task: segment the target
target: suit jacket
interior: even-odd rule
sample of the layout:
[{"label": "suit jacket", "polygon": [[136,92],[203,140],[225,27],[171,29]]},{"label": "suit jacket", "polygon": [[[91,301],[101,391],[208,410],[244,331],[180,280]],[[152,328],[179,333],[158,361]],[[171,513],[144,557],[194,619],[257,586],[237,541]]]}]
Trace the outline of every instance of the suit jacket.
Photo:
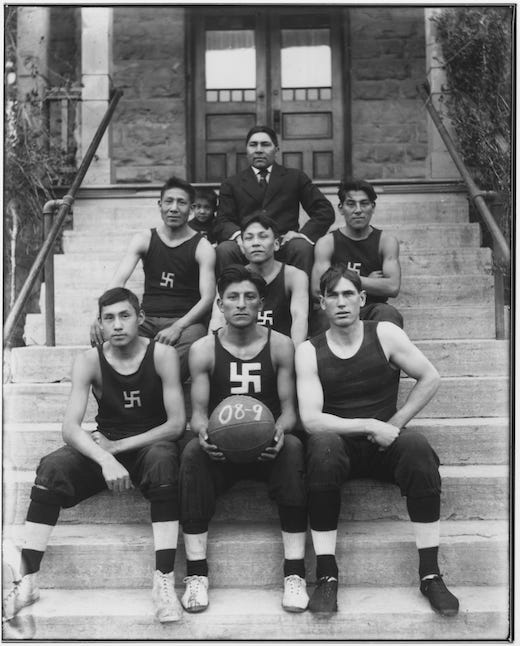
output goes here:
[{"label": "suit jacket", "polygon": [[[313,243],[325,234],[335,219],[334,211],[330,202],[312,182],[308,176],[300,170],[287,168],[274,162],[265,194],[259,184],[255,174],[251,167],[223,181],[220,188],[219,205],[214,227],[214,233],[218,242],[228,240],[240,227],[243,220],[255,211],[262,210],[277,223],[281,235],[290,230],[299,231],[307,236]],[[299,230],[299,217],[300,203],[310,218]]]}]

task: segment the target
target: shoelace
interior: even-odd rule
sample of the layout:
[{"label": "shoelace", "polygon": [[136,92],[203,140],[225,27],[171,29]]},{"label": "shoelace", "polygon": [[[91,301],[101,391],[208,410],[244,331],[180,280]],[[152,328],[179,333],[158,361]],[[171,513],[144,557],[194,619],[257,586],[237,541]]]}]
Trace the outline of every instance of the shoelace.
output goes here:
[{"label": "shoelace", "polygon": [[297,575],[291,575],[287,577],[287,582],[289,586],[289,589],[290,593],[294,593],[300,589],[300,577]]},{"label": "shoelace", "polygon": [[201,578],[197,575],[194,575],[187,577],[183,580],[189,587],[189,602],[196,601],[197,596],[202,586]]},{"label": "shoelace", "polygon": [[160,574],[160,582],[161,596],[164,595],[169,602],[173,599],[173,590],[168,577],[164,574]]}]

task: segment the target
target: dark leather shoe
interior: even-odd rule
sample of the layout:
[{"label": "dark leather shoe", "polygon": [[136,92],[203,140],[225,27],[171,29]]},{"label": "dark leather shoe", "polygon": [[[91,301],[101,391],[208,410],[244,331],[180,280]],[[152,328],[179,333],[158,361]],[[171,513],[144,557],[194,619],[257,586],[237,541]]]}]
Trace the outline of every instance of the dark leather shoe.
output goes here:
[{"label": "dark leather shoe", "polygon": [[423,579],[420,584],[420,590],[423,595],[427,597],[430,602],[431,607],[438,613],[444,616],[454,616],[458,613],[459,607],[459,600],[449,591],[440,575],[435,575],[433,578]]},{"label": "dark leather shoe", "polygon": [[318,581],[315,589],[310,599],[308,608],[311,612],[322,613],[330,613],[338,611],[337,600],[338,580],[333,577],[321,577]]}]

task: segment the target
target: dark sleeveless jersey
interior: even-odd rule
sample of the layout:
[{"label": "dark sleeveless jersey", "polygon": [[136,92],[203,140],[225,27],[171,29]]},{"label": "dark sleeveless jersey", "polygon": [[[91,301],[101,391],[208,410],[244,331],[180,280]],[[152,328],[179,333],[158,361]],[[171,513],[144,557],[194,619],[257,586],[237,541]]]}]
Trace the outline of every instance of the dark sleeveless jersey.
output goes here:
[{"label": "dark sleeveless jersey", "polygon": [[[372,271],[380,271],[382,268],[382,262],[379,251],[379,246],[382,230],[372,227],[372,230],[366,239],[360,240],[353,240],[344,235],[339,229],[332,232],[333,238],[333,253],[331,259],[331,264],[346,263],[350,269],[354,270],[361,276],[367,277]],[[376,296],[367,294],[366,304],[387,302],[387,297],[383,296]]]},{"label": "dark sleeveless jersey", "polygon": [[177,318],[183,316],[200,300],[199,281],[199,266],[195,258],[196,247],[203,236],[196,234],[190,239],[175,247],[170,247],[161,240],[156,229],[152,229],[149,248],[143,260],[143,266],[145,277],[143,301],[142,305],[147,316]]},{"label": "dark sleeveless jersey", "polygon": [[340,359],[330,349],[324,332],[310,340],[316,351],[318,374],[323,388],[324,400],[323,411],[343,418],[373,418],[386,421],[395,415],[399,384],[400,371],[391,366],[385,355],[377,334],[377,321],[363,321],[364,331],[363,341],[357,353],[348,359]]},{"label": "dark sleeveless jersey", "polygon": [[270,327],[276,331],[286,335],[290,337],[292,322],[292,318],[290,310],[290,299],[286,296],[285,281],[285,269],[286,265],[282,264],[279,272],[274,279],[267,285],[262,309],[258,316],[258,323]]},{"label": "dark sleeveless jersey", "polygon": [[120,374],[109,364],[104,355],[102,345],[98,346],[98,352],[101,371],[102,385],[102,394],[100,398],[95,395],[98,405],[98,413],[95,419],[98,425],[98,429],[110,439],[114,440],[143,433],[165,422],[167,418],[163,401],[162,379],[156,373],[154,362],[154,353],[155,341],[150,340],[143,359],[137,371],[129,375]]},{"label": "dark sleeveless jersey", "polygon": [[254,358],[246,360],[239,359],[226,350],[222,345],[218,336],[218,331],[214,331],[215,343],[215,355],[214,368],[210,380],[210,394],[209,415],[213,410],[224,398],[233,395],[248,395],[261,401],[270,409],[275,419],[279,417],[281,409],[277,386],[277,376],[272,364],[270,350],[271,332],[269,328],[266,344]]}]

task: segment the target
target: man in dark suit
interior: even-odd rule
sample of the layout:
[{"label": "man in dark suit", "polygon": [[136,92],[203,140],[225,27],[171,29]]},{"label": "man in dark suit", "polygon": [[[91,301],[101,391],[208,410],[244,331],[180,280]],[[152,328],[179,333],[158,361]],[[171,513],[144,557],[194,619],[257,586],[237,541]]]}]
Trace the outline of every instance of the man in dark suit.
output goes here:
[{"label": "man in dark suit", "polygon": [[[246,259],[240,247],[240,231],[243,220],[254,212],[262,211],[274,220],[282,237],[282,243],[275,259],[298,267],[310,275],[313,263],[313,244],[325,234],[335,218],[334,210],[330,202],[302,171],[283,167],[274,161],[279,148],[276,133],[269,127],[260,125],[252,128],[246,136],[246,152],[250,167],[223,182],[220,188],[219,205],[214,227],[214,232],[218,242],[217,251],[217,273],[232,263],[246,264]],[[300,203],[310,219],[299,230],[299,216]]]}]

